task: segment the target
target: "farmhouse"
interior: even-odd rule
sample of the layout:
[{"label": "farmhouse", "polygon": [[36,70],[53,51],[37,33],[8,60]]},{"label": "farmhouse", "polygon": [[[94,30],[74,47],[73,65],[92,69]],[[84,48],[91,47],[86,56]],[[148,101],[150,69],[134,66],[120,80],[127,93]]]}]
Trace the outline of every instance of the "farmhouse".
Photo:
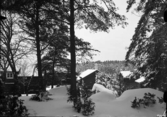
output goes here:
[{"label": "farmhouse", "polygon": [[[15,74],[11,71],[9,71],[3,72],[5,71],[0,71],[0,80],[1,78],[4,84],[5,90],[5,92],[10,92],[10,91],[12,88],[15,82],[14,75]],[[16,73],[19,74],[19,71]]]},{"label": "farmhouse", "polygon": [[12,71],[6,71],[6,73],[5,73],[2,71],[0,71],[0,76],[2,80],[3,80],[5,84],[14,84],[14,75]]},{"label": "farmhouse", "polygon": [[83,83],[90,89],[92,89],[92,88],[94,84],[96,79],[96,75],[98,71],[97,69],[86,69],[88,70],[84,71],[81,73],[80,74],[77,78],[77,81],[81,81]]},{"label": "farmhouse", "polygon": [[[38,92],[40,89],[40,84],[41,78],[40,78],[37,76],[20,76],[20,74],[17,78],[19,88],[19,92],[22,94],[29,94],[33,93],[33,94]],[[70,84],[70,80],[68,74],[66,73],[54,73],[56,74],[54,78],[52,74],[51,74],[48,73],[44,75],[43,78],[45,84],[43,85],[47,86],[51,85],[66,84]],[[4,84],[5,90],[5,92],[10,94],[11,93],[15,83],[14,74],[12,71],[6,71],[6,73],[3,72],[5,71],[0,71],[0,80],[2,80]],[[19,74],[19,72],[16,73]]]},{"label": "farmhouse", "polygon": [[[19,91],[21,94],[28,93],[28,89],[32,89],[33,86],[33,89],[35,85],[37,88],[36,84],[37,85],[39,81],[38,78],[34,78],[33,79],[30,77],[32,76],[25,76],[27,77],[23,76],[19,76],[17,78],[19,89]],[[4,72],[5,71],[0,71],[0,79],[2,80],[4,88],[5,93],[10,94],[13,92],[13,90],[12,92],[16,79],[14,77],[14,73],[12,71],[8,71]],[[32,85],[30,85],[30,81],[33,80],[34,83]],[[17,73],[17,75],[19,74],[19,70]],[[34,80],[34,79],[35,79],[35,83]]]}]

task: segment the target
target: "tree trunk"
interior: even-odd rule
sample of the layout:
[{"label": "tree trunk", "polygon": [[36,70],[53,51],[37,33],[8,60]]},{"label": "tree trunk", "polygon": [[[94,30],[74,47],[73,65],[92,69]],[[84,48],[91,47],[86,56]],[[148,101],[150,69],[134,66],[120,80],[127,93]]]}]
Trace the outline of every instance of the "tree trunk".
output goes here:
[{"label": "tree trunk", "polygon": [[[71,51],[71,92],[74,97],[74,99],[77,99],[76,86],[76,62],[75,47],[75,38],[74,23],[74,0],[70,0],[70,39],[71,49],[70,47]],[[77,100],[74,100],[74,104],[75,102]]]},{"label": "tree trunk", "polygon": [[36,40],[37,54],[37,62],[38,72],[38,76],[40,79],[40,87],[42,91],[45,91],[46,90],[44,86],[42,74],[42,71],[41,66],[42,68],[41,61],[41,53],[40,46],[39,31],[39,5],[37,0],[36,5],[36,28],[35,26],[36,30]]},{"label": "tree trunk", "polygon": [[52,83],[51,88],[53,89],[54,84],[54,80],[55,76],[54,69],[55,62],[55,58],[54,57],[53,62],[52,73],[53,71],[52,78]]}]

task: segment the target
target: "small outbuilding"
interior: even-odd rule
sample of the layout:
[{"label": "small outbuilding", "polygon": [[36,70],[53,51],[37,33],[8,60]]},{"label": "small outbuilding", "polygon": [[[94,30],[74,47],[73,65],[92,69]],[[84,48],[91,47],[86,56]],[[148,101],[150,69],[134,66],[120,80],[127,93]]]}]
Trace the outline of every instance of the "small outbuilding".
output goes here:
[{"label": "small outbuilding", "polygon": [[131,89],[132,88],[141,88],[142,87],[142,83],[145,81],[145,77],[142,76],[137,79],[134,79],[133,76],[133,72],[129,71],[121,71],[119,75],[119,77],[123,79],[123,81],[126,85],[127,87]]},{"label": "small outbuilding", "polygon": [[129,71],[120,71],[120,77],[121,77],[125,79],[126,78],[130,78],[130,76],[131,76],[133,72]]},{"label": "small outbuilding", "polygon": [[81,72],[79,76],[77,77],[77,81],[81,81],[84,85],[86,85],[88,89],[92,89],[93,85],[94,85],[96,79],[96,75],[98,72],[98,70],[96,69],[88,69],[85,71]]}]

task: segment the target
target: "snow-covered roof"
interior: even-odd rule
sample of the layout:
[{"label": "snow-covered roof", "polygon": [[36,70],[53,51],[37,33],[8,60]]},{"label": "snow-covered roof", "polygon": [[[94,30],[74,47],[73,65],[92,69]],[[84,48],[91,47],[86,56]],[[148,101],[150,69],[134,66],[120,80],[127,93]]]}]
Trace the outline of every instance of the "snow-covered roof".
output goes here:
[{"label": "snow-covered roof", "polygon": [[128,76],[133,73],[130,71],[121,71],[120,73],[122,74],[123,78],[127,78],[127,76]]},{"label": "snow-covered roof", "polygon": [[145,77],[141,76],[143,77],[138,78],[140,79],[135,80],[135,82],[140,83],[144,81],[145,81]]},{"label": "snow-covered roof", "polygon": [[85,71],[81,72],[81,73],[77,78],[77,80],[81,80],[80,79],[85,77],[94,72],[98,70],[96,69],[88,69]]}]

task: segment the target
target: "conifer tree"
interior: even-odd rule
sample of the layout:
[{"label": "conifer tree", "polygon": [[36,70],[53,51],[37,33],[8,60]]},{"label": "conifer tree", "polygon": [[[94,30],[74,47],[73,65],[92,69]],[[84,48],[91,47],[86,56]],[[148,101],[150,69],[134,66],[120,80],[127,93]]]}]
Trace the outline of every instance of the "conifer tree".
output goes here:
[{"label": "conifer tree", "polygon": [[147,87],[151,87],[156,89],[163,90],[167,85],[166,80],[167,82],[167,77],[166,70],[167,66],[166,41],[166,24],[165,24],[163,15],[166,9],[166,2],[162,0],[157,1],[155,0],[151,0],[145,1],[147,0],[141,0],[137,3],[136,2],[138,1],[134,0],[128,0],[128,4],[127,9],[128,12],[133,5],[133,4],[138,4],[135,10],[138,13],[142,13],[141,17],[139,21],[134,34],[132,38],[132,41],[129,47],[126,57],[127,60],[131,60],[136,62],[136,66],[138,67],[138,73],[141,75],[146,77],[146,80],[143,85]]}]

